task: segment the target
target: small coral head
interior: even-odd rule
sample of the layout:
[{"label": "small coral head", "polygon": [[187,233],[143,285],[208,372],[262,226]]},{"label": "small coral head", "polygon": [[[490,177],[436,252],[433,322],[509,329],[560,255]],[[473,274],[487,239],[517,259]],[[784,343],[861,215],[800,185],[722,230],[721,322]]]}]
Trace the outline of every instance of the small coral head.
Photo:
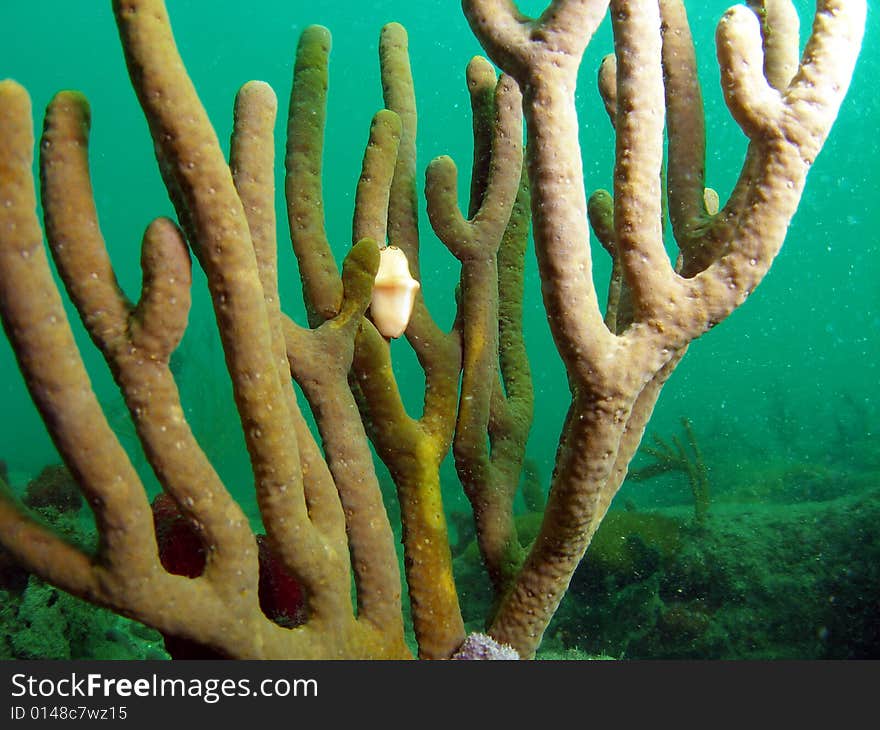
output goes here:
[{"label": "small coral head", "polygon": [[374,284],[370,308],[371,319],[380,333],[387,338],[396,338],[401,336],[407,328],[412,312],[417,292],[421,284],[411,276],[406,255],[403,250],[394,246],[388,246],[380,250],[380,260]]},{"label": "small coral head", "polygon": [[520,659],[518,652],[510,645],[501,643],[484,633],[476,632],[468,635],[463,643],[456,652],[452,655],[451,659],[456,660],[516,660]]}]

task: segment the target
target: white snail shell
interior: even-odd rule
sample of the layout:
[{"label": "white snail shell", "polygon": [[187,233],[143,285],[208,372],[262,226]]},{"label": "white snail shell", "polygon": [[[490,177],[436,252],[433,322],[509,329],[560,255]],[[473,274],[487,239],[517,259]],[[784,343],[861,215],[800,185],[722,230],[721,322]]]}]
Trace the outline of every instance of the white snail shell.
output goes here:
[{"label": "white snail shell", "polygon": [[719,194],[712,188],[704,188],[703,197],[706,212],[710,215],[715,215],[719,212],[720,206],[720,201]]},{"label": "white snail shell", "polygon": [[416,293],[421,286],[410,274],[407,258],[403,250],[394,246],[388,246],[380,250],[380,260],[374,284],[370,308],[372,321],[380,333],[386,338],[396,338],[401,336],[407,328],[413,309]]}]

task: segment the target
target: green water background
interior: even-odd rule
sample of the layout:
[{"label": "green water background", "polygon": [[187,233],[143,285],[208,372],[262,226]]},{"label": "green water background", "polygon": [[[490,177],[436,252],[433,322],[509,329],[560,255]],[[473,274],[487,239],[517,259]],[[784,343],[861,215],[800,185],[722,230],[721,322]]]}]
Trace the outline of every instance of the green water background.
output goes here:
[{"label": "green water background", "polygon": [[[854,471],[863,467],[854,433],[874,438],[877,420],[878,346],[880,342],[880,250],[878,196],[880,102],[873,88],[880,73],[880,25],[871,7],[864,47],[849,94],[830,138],[809,176],[806,192],[783,249],[767,278],[739,311],[693,345],[662,394],[648,433],[678,433],[680,417],[690,418],[714,470],[748,470],[771,453],[800,460],[849,459]],[[286,310],[303,323],[298,273],[287,239],[282,190],[284,116],[298,34],[311,22],[328,26],[334,35],[323,182],[327,229],[339,260],[350,244],[353,197],[371,116],[382,106],[377,57],[378,33],[383,22],[400,21],[408,30],[419,112],[419,180],[428,161],[438,154],[452,154],[465,181],[471,157],[471,122],[463,69],[479,50],[456,2],[328,2],[168,0],[179,51],[225,147],[230,134],[234,93],[249,79],[265,79],[277,91],[281,113],[277,127],[278,213],[282,300]],[[108,0],[44,0],[32,3],[0,0],[0,77],[14,77],[31,92],[37,129],[47,102],[58,89],[82,90],[92,104],[91,166],[101,224],[122,287],[135,300],[139,287],[139,242],[143,229],[154,216],[174,214],[157,172],[147,128],[128,81]],[[193,321],[176,362],[187,411],[196,434],[234,494],[254,513],[247,464],[200,272],[195,272]],[[547,483],[568,398],[566,381],[547,329],[532,250],[527,258],[526,329],[536,389],[536,414],[528,451]],[[704,88],[708,135],[708,182],[725,199],[738,175],[746,144],[722,101],[713,41],[715,24],[729,2],[688,2]],[[7,341],[0,339],[0,459],[6,460],[12,482],[20,484],[58,457],[27,394]],[[611,186],[613,137],[596,89],[595,74],[600,58],[612,48],[607,20],[588,49],[578,93],[587,190]],[[422,213],[423,286],[428,305],[441,325],[449,326],[458,265],[433,235]],[[152,492],[157,488],[144,465],[108,371],[70,310],[95,388]],[[423,380],[405,343],[394,343],[395,362],[408,404],[416,413]],[[687,502],[691,497],[681,484],[624,487],[629,497],[661,503]],[[593,240],[596,284],[604,297],[610,264]],[[447,504],[464,509],[451,465],[446,464]],[[797,2],[806,34],[813,4]],[[520,2],[523,12],[538,12],[541,2]]]}]

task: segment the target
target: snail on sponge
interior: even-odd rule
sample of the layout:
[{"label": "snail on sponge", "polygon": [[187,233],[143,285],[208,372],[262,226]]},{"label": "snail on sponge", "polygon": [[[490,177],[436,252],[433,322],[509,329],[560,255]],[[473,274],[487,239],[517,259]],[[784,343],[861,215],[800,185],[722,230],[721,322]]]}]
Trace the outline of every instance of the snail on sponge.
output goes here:
[{"label": "snail on sponge", "polygon": [[403,250],[395,246],[386,246],[380,250],[380,261],[375,279],[370,307],[371,320],[382,335],[387,338],[396,338],[401,336],[407,328],[413,309],[416,294],[421,284],[411,276],[406,255]]}]

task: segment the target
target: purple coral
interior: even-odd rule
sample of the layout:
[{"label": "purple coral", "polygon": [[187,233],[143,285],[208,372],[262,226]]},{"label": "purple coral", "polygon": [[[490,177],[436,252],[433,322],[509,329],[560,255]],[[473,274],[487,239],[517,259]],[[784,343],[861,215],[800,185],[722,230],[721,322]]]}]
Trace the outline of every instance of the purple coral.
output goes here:
[{"label": "purple coral", "polygon": [[498,642],[488,635],[481,633],[470,633],[456,652],[452,655],[451,659],[456,660],[517,660],[521,657],[512,646]]}]

